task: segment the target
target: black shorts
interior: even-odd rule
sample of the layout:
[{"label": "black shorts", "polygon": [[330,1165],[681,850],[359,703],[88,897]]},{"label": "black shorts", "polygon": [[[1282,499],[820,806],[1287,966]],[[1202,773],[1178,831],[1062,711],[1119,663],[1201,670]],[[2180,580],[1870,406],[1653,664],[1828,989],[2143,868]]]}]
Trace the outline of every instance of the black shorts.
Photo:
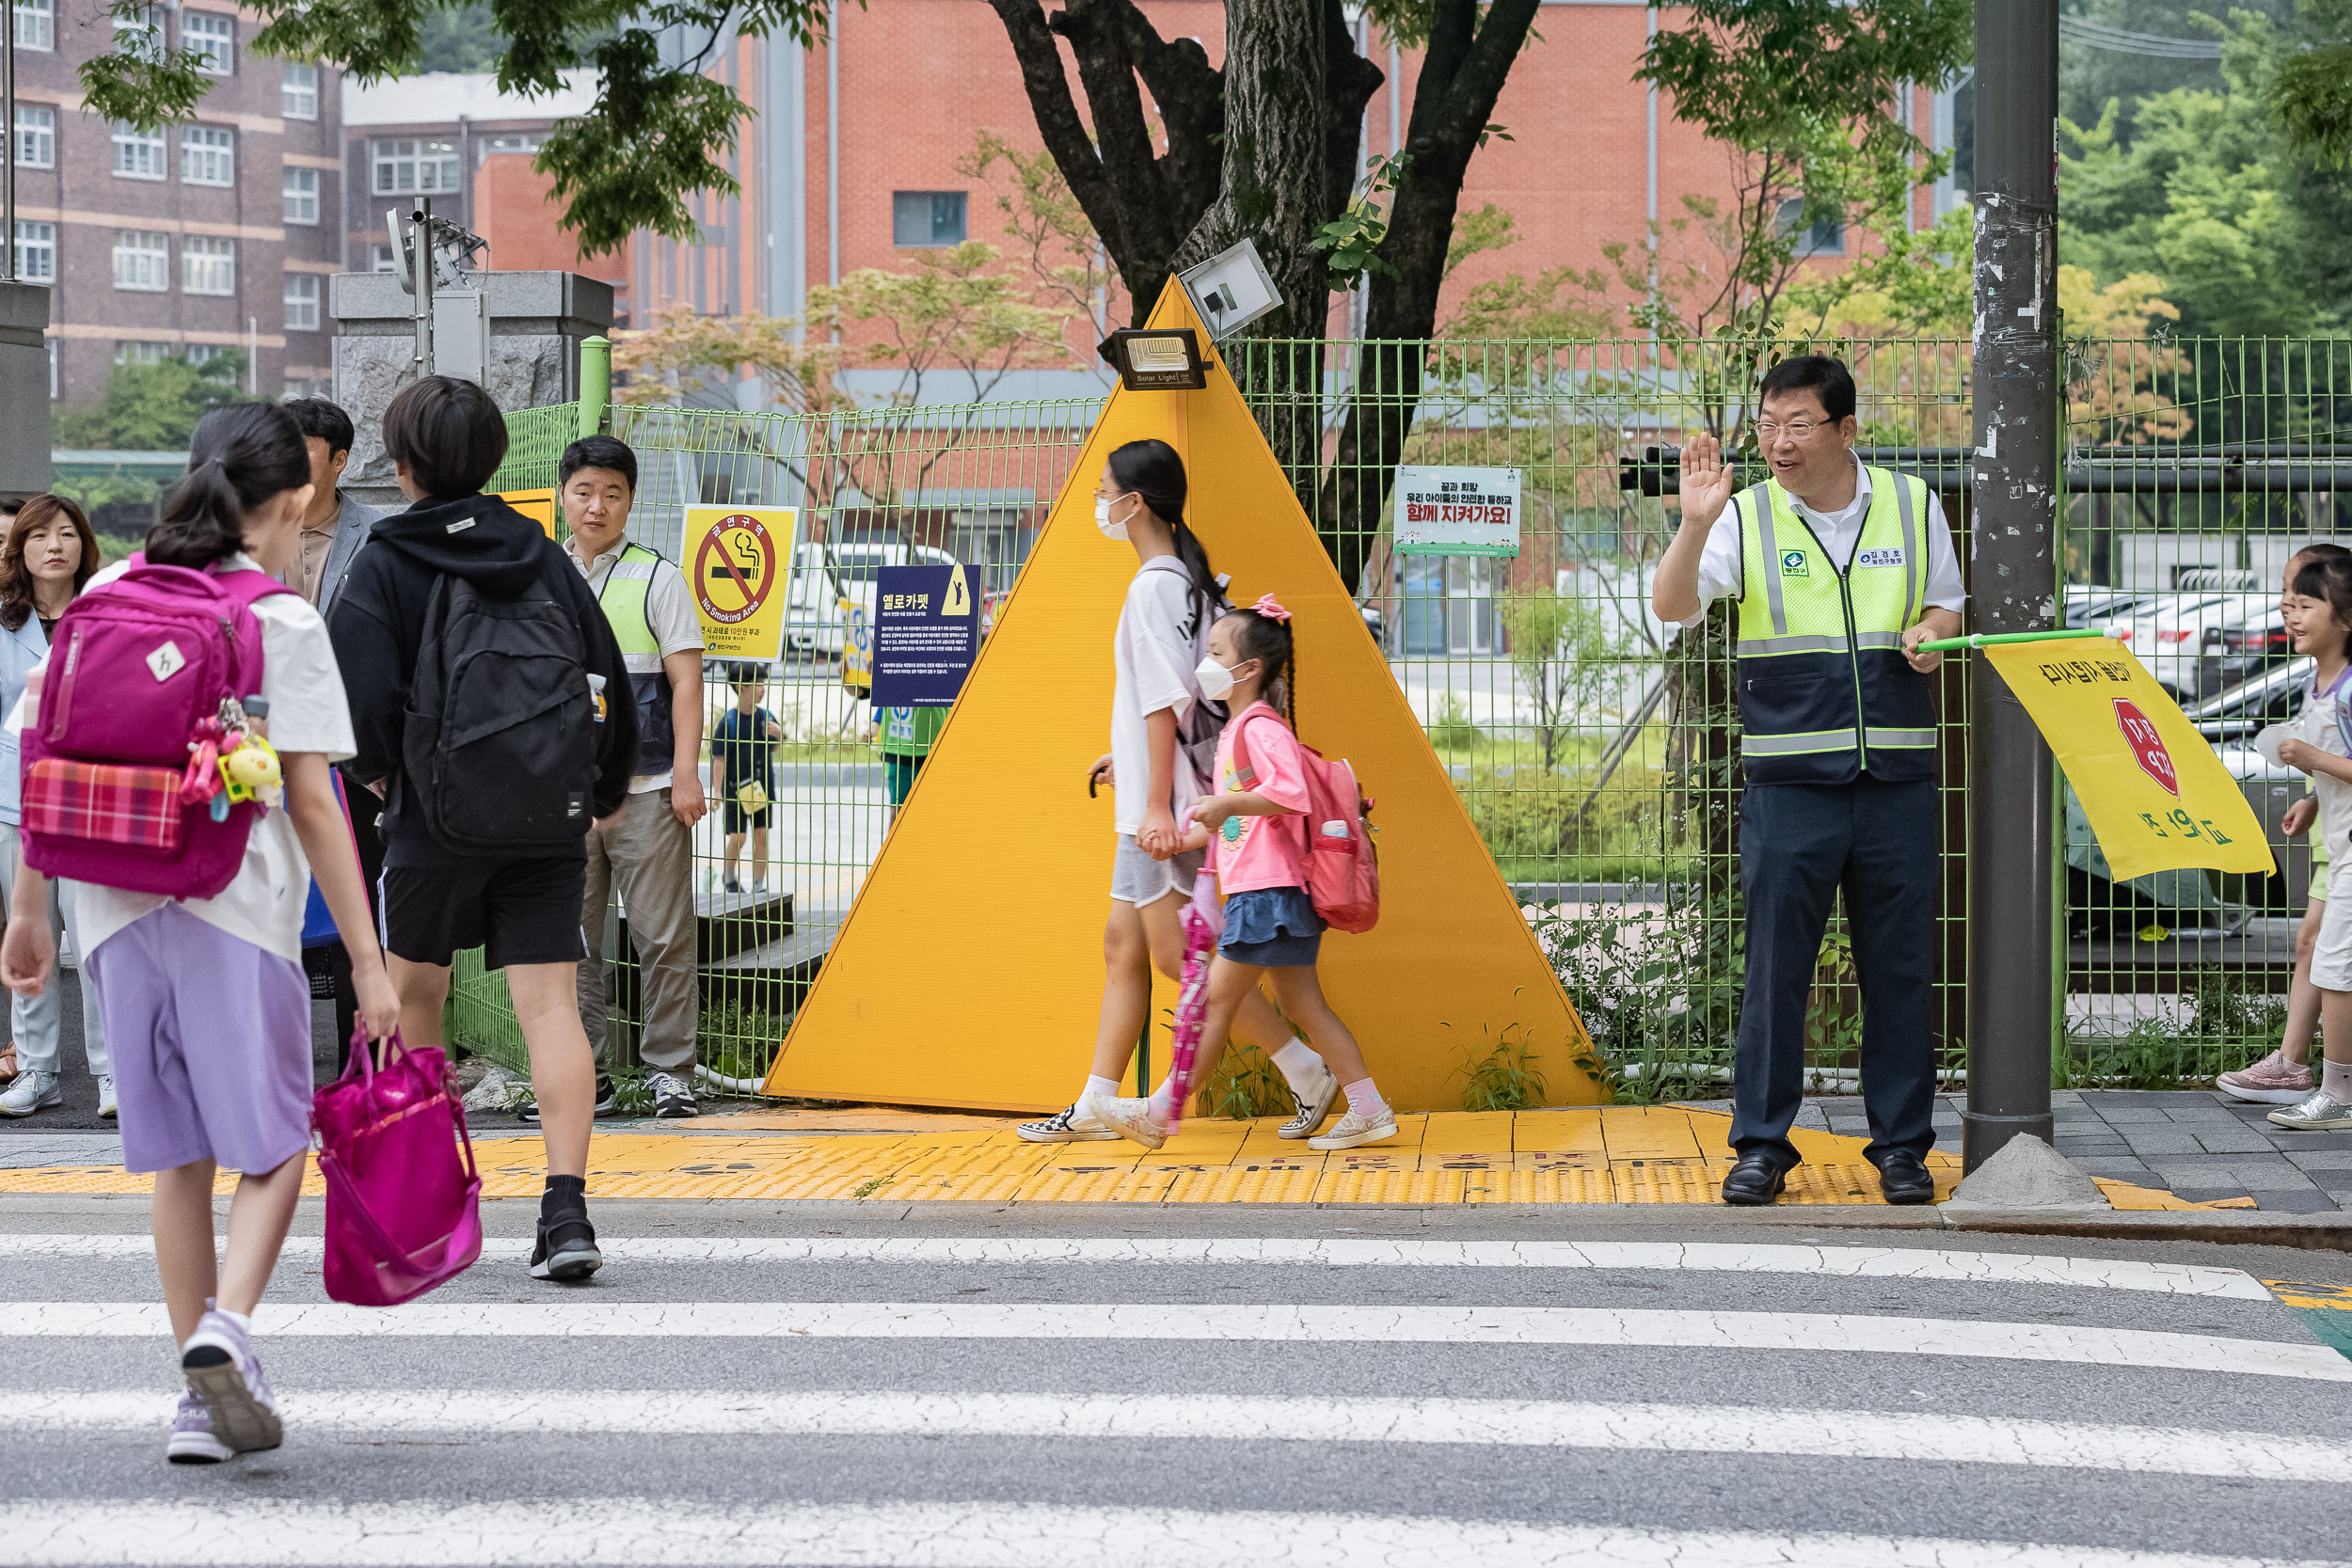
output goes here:
[{"label": "black shorts", "polygon": [[737,797],[729,795],[723,800],[723,826],[724,833],[731,834],[767,829],[773,801],[756,811],[746,811]]},{"label": "black shorts", "polygon": [[380,934],[387,952],[414,963],[449,966],[459,949],[485,947],[486,967],[580,961],[587,957],[581,921],[585,877],[584,857],[541,857],[505,861],[468,861],[420,866],[387,866],[380,881]]}]

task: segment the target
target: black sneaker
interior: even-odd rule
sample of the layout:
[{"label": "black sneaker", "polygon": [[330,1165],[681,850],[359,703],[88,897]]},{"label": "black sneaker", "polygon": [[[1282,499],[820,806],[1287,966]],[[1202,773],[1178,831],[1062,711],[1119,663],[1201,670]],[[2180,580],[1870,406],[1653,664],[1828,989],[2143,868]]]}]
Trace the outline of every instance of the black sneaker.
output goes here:
[{"label": "black sneaker", "polygon": [[699,1116],[699,1108],[690,1085],[684,1077],[660,1069],[652,1069],[646,1075],[646,1088],[654,1102],[654,1114],[657,1119],[672,1119]]},{"label": "black sneaker", "polygon": [[562,1282],[584,1280],[601,1267],[602,1258],[583,1204],[580,1209],[560,1211],[551,1218],[541,1218],[529,1271],[534,1278]]},{"label": "black sneaker", "polygon": [[[602,1117],[612,1116],[617,1110],[617,1098],[613,1080],[600,1071],[596,1081],[596,1098],[593,1112],[595,1117]],[[527,1101],[516,1110],[517,1118],[527,1125],[536,1126],[540,1124],[540,1110],[534,1098]]]}]

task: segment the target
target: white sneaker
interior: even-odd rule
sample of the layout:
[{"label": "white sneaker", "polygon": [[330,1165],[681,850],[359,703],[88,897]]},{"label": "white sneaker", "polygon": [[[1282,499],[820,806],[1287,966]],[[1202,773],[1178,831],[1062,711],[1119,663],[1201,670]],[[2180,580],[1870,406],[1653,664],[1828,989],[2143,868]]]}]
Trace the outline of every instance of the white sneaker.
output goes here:
[{"label": "white sneaker", "polygon": [[41,1109],[55,1107],[63,1103],[59,1074],[50,1071],[29,1070],[21,1073],[4,1093],[0,1093],[0,1117],[19,1118],[30,1116]]},{"label": "white sneaker", "polygon": [[1015,1130],[1018,1137],[1026,1142],[1041,1144],[1115,1140],[1120,1135],[1117,1131],[1102,1123],[1088,1113],[1082,1100],[1052,1117],[1019,1125]]},{"label": "white sneaker", "polygon": [[1310,1138],[1308,1142],[1310,1149],[1327,1151],[1341,1150],[1387,1140],[1394,1136],[1398,1130],[1392,1110],[1384,1107],[1376,1117],[1367,1117],[1352,1109],[1326,1134]]},{"label": "white sneaker", "polygon": [[1112,1098],[1090,1094],[1082,1098],[1079,1107],[1082,1113],[1107,1126],[1120,1135],[1149,1149],[1157,1150],[1168,1137],[1168,1131],[1151,1115],[1150,1100],[1142,1098]]},{"label": "white sneaker", "polygon": [[100,1075],[97,1080],[99,1095],[97,1115],[103,1118],[112,1119],[118,1117],[118,1108],[114,1077],[110,1075]]},{"label": "white sneaker", "polygon": [[1293,1140],[1310,1137],[1327,1117],[1333,1104],[1342,1099],[1342,1087],[1334,1072],[1326,1065],[1320,1069],[1320,1077],[1310,1090],[1303,1092],[1294,1088],[1293,1092],[1296,1109],[1294,1117],[1279,1128],[1277,1134],[1280,1139]]},{"label": "white sneaker", "polygon": [[[2271,1123],[2291,1129],[2312,1131],[2332,1131],[2352,1129],[2352,1101],[2334,1100],[2322,1087],[2314,1090],[2296,1104],[2269,1113],[2267,1118]],[[5,1099],[0,1097],[0,1105],[5,1105]]]}]

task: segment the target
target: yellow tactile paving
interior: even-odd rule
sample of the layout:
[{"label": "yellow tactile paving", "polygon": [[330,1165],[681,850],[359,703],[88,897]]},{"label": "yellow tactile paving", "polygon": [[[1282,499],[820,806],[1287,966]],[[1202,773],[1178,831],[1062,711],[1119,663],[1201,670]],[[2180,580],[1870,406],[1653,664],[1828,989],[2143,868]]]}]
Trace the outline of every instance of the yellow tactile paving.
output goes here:
[{"label": "yellow tactile paving", "polygon": [[[1279,1120],[1188,1122],[1157,1152],[1120,1141],[1031,1146],[993,1120],[891,1114],[891,1131],[753,1131],[754,1117],[728,1120],[728,1135],[636,1132],[600,1133],[591,1140],[591,1192],[603,1198],[1023,1202],[1462,1204],[1466,1203],[1656,1204],[1713,1202],[1729,1164],[1724,1115],[1678,1107],[1612,1107],[1401,1117],[1397,1138],[1366,1148],[1326,1154],[1275,1135]],[[1792,1173],[1784,1204],[1878,1204],[1877,1174],[1862,1160],[1863,1139],[1799,1129],[1791,1137],[1807,1162]],[[151,1180],[110,1166],[0,1169],[0,1194],[130,1194],[149,1191]],[[485,1138],[475,1144],[485,1196],[533,1197],[544,1183],[541,1147],[536,1138]],[[2099,1178],[2099,1185],[2118,1210],[2251,1207],[2249,1198],[2194,1205],[2165,1192]],[[1928,1161],[1941,1201],[1962,1174],[1956,1152],[1937,1150]],[[304,1192],[317,1196],[322,1188],[313,1171]],[[228,1193],[235,1178],[224,1172],[217,1190]]]}]

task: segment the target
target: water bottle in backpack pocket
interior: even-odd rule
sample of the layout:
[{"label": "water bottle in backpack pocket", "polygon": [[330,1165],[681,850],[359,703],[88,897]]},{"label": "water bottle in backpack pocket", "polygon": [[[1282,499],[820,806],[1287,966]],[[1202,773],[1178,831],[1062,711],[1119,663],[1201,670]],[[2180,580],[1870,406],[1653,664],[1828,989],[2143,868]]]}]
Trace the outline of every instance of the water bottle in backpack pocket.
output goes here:
[{"label": "water bottle in backpack pocket", "polygon": [[291,591],[257,569],[204,570],[147,563],[142,552],[123,575],[73,601],[57,624],[37,703],[22,738],[22,827],[26,863],[46,875],[178,898],[211,898],[224,892],[240,869],[259,803],[233,800],[217,775],[217,754],[240,720],[242,697],[261,691],[264,658],[262,626],[250,607],[261,598]]},{"label": "water bottle in backpack pocket", "polygon": [[585,664],[586,644],[569,608],[536,594],[507,600],[488,597],[464,578],[443,576],[428,606],[404,731],[403,786],[434,840],[458,853],[503,859],[576,850],[593,822],[597,697]]}]

